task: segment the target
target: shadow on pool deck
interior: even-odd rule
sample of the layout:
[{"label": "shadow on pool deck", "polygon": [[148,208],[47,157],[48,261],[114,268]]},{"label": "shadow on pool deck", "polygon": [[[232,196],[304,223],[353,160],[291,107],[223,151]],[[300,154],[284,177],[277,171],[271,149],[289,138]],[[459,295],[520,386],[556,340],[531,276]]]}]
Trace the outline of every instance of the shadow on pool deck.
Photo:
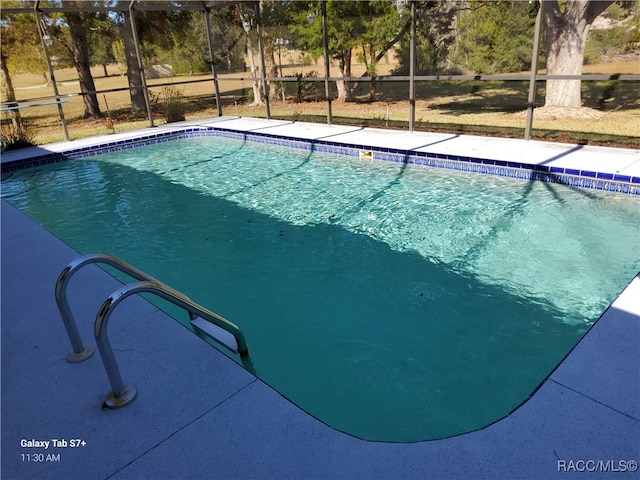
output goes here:
[{"label": "shadow on pool deck", "polygon": [[[143,299],[131,298],[112,315],[109,334],[125,382],[138,389],[138,399],[122,410],[101,410],[109,385],[99,354],[78,365],[64,361],[70,347],[54,299],[54,285],[59,272],[79,254],[3,200],[1,212],[1,323],[2,425],[1,479],[65,479],[341,478],[528,479],[575,477],[575,471],[589,472],[588,478],[636,478],[640,448],[640,276],[635,279],[529,400],[507,417],[479,431],[443,440],[402,444],[363,441],[337,431],[316,420]],[[97,267],[87,267],[72,280],[68,295],[84,342],[94,345],[92,327],[97,308],[120,283]],[[65,439],[67,447],[31,448],[25,442]],[[84,446],[71,447],[73,438],[86,442]]]}]

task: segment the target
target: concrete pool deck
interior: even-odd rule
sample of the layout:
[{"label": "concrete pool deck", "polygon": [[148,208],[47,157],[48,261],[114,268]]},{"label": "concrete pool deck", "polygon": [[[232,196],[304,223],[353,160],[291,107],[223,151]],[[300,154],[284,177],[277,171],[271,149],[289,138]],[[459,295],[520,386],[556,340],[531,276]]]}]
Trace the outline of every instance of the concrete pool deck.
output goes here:
[{"label": "concrete pool deck", "polygon": [[[508,416],[479,431],[442,440],[401,444],[363,441],[337,431],[316,420],[143,299],[136,296],[117,309],[111,319],[110,337],[125,383],[137,388],[138,397],[130,406],[117,410],[101,410],[102,400],[110,388],[99,354],[77,365],[64,360],[70,348],[54,298],[54,285],[62,269],[79,254],[3,200],[1,208],[1,475],[3,479],[63,479],[356,478],[513,479],[574,478],[579,471],[589,478],[638,478],[637,463],[640,459],[640,277],[629,279],[631,283],[531,397]],[[379,130],[226,117],[164,126],[144,131],[226,123],[230,128],[306,138],[341,136],[340,141],[367,144],[403,143],[404,147],[425,145],[457,151],[476,149],[496,155],[581,168],[590,162],[596,170],[640,177],[639,151],[512,140]],[[91,266],[81,271],[69,285],[69,299],[85,344],[95,345],[92,325],[99,305],[121,284],[101,269]],[[114,135],[40,147],[63,152],[73,146],[113,141]],[[31,155],[27,150],[3,154],[2,163]],[[141,131],[118,134],[118,139],[140,135]],[[48,448],[30,445],[33,440],[47,442]],[[51,444],[52,438],[66,441],[66,446]]]},{"label": "concrete pool deck", "polygon": [[110,142],[135,138],[147,134],[176,131],[189,127],[210,127],[230,129],[242,132],[291,137],[307,140],[340,142],[348,144],[375,147],[399,148],[442,155],[457,155],[551,167],[560,167],[577,171],[589,171],[640,178],[640,150],[522,140],[518,139],[453,134],[400,131],[351,126],[317,124],[279,120],[266,120],[257,118],[217,117],[208,119],[165,124],[152,128],[87,138],[27,149],[5,152],[0,159],[3,165],[47,152],[63,152],[72,149],[104,144]]}]

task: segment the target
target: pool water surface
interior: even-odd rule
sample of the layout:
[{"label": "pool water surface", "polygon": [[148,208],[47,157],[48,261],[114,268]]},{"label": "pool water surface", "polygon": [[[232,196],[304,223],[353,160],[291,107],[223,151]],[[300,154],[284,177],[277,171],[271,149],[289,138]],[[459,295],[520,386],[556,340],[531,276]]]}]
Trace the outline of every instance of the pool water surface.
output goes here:
[{"label": "pool water surface", "polygon": [[440,438],[478,429],[506,415],[526,399],[640,269],[640,207],[635,197],[579,190],[555,184],[513,180],[404,164],[364,160],[215,137],[199,137],[178,140],[17,172],[1,184],[4,197],[81,253],[102,252],[113,254],[188,295],[192,299],[237,324],[245,334],[257,375],[299,406],[335,428],[371,440],[406,441]]}]

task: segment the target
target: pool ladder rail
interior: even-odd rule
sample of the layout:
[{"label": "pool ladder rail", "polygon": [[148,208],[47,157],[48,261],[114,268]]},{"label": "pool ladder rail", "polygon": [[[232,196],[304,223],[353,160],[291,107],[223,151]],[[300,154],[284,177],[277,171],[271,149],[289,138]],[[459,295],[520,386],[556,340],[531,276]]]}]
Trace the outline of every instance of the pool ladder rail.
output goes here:
[{"label": "pool ladder rail", "polygon": [[84,361],[95,352],[92,346],[84,346],[68,302],[66,292],[69,281],[78,270],[87,265],[97,263],[106,264],[139,281],[122,286],[114,291],[100,306],[94,324],[94,334],[112,389],[106,396],[103,406],[109,408],[120,408],[132,402],[136,396],[136,389],[124,384],[107,335],[107,327],[111,313],[123,300],[132,295],[143,293],[150,293],[164,299],[188,312],[191,326],[200,334],[211,339],[240,356],[241,362],[250,372],[254,372],[244,335],[238,326],[192,301],[183,294],[132,266],[113,256],[99,253],[85,255],[69,263],[60,274],[56,282],[55,296],[58,307],[73,350],[66,357],[68,362],[75,363]]}]

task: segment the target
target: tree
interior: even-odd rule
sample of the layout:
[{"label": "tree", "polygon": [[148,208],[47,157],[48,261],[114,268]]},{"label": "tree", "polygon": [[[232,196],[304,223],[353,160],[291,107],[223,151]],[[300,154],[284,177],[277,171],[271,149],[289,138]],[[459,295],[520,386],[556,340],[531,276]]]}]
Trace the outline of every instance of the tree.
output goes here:
[{"label": "tree", "polygon": [[[416,74],[425,75],[440,73],[451,69],[448,65],[449,49],[455,39],[455,21],[458,10],[467,8],[467,2],[461,2],[454,0],[444,0],[442,1],[433,1],[417,2],[416,29]],[[398,68],[393,73],[405,75],[409,74],[410,52],[410,40],[409,35],[405,33],[400,39],[399,45],[396,50],[399,62]],[[403,15],[409,20],[408,7]]]},{"label": "tree", "polygon": [[488,74],[525,71],[530,68],[536,12],[535,5],[523,2],[472,0],[469,5],[469,10],[461,12],[458,18],[458,34],[451,56],[452,61],[464,69],[479,74]]},{"label": "tree", "polygon": [[[247,56],[249,63],[250,72],[252,79],[253,102],[250,106],[255,107],[264,105],[261,96],[260,82],[257,75],[258,71],[255,64],[254,47],[253,49],[251,34],[252,29],[248,31],[245,30],[245,44]],[[248,22],[253,28],[253,17],[249,14],[245,14],[239,6],[236,11],[239,19],[244,25]]]},{"label": "tree", "polygon": [[[7,107],[12,107],[17,106],[13,84],[9,71],[8,58],[11,52],[16,56],[16,47],[25,45],[20,43],[24,39],[23,35],[25,32],[20,28],[16,28],[16,24],[8,19],[3,18],[2,25],[2,41],[0,44],[0,88],[2,95],[2,100]],[[3,148],[11,143],[23,146],[25,141],[30,143],[20,111],[17,109],[7,111],[11,123],[9,128],[2,125]],[[35,24],[30,21],[25,23],[30,24],[35,28]],[[24,20],[26,16],[19,16]]]},{"label": "tree", "polygon": [[90,28],[88,35],[90,59],[92,65],[101,65],[103,68],[104,76],[108,77],[107,65],[115,61],[115,55],[113,49],[113,44],[117,41],[119,37],[116,25],[108,16],[97,15],[93,25]]},{"label": "tree", "polygon": [[[173,46],[172,39],[172,22],[188,22],[189,12],[168,9],[157,11],[134,11],[136,30],[141,49],[146,47],[148,56],[162,50],[168,50]],[[131,10],[125,9],[118,21],[121,27],[131,100],[132,112],[137,113],[143,112],[146,108],[144,93],[142,87],[142,74],[138,62],[134,34],[131,23]],[[160,7],[167,7],[166,2],[154,2]],[[146,4],[151,4],[153,0],[149,0]]]},{"label": "tree", "polygon": [[[275,39],[282,30],[283,25],[282,20],[287,18],[286,12],[289,7],[285,3],[273,0],[261,0],[259,5],[261,21],[263,26],[262,42],[266,76],[272,78],[278,77],[278,70],[274,54]],[[269,88],[269,98],[274,101],[278,96],[278,90],[275,88]]]},{"label": "tree", "polygon": [[[15,94],[10,75],[8,69],[4,52],[0,52],[0,84],[2,87],[2,92],[4,100],[8,106],[14,106],[18,104],[15,101]],[[14,131],[19,132],[23,130],[22,118],[19,110],[9,110],[9,115]]]},{"label": "tree", "polygon": [[85,13],[72,13],[68,12],[64,15],[68,24],[71,39],[74,62],[79,78],[79,82],[83,100],[84,108],[84,118],[98,118],[102,117],[97,98],[95,85],[90,68],[89,50],[87,39],[87,31],[92,22],[92,18],[91,14]]},{"label": "tree", "polygon": [[[237,15],[233,6],[225,6],[212,11],[211,20],[211,32],[214,50],[214,58],[220,59],[220,63],[216,65],[220,71],[224,70],[230,72],[243,70],[244,64],[244,32],[241,28],[237,28]],[[208,45],[207,47],[207,59],[208,57]]]},{"label": "tree", "polygon": [[[351,2],[330,1],[327,5],[329,48],[330,55],[338,61],[339,72],[341,77],[352,77],[352,60],[353,50],[359,48],[362,53],[362,59],[367,65],[367,75],[376,75],[376,64],[393,45],[389,41],[393,34],[400,29],[400,20],[397,13],[390,2],[382,0]],[[338,100],[351,101],[356,85],[346,81],[341,80],[337,82]]]},{"label": "tree", "polygon": [[92,47],[90,51],[90,60],[92,65],[102,65],[104,77],[110,76],[107,69],[107,65],[115,61],[115,57],[113,51],[113,46],[114,38],[107,35],[92,34],[90,37],[91,39],[89,42]]},{"label": "tree", "polygon": [[4,54],[4,60],[7,64],[7,68],[14,73],[28,73],[39,74],[43,76],[44,83],[48,83],[47,68],[39,36],[34,14],[17,14],[3,18],[1,47]]},{"label": "tree", "polygon": [[[359,52],[357,56],[358,60],[365,65],[365,75],[374,77],[378,74],[377,64],[400,39],[405,36],[410,27],[410,18],[402,19],[398,18],[397,10],[387,2],[377,0],[361,4],[363,17],[365,19],[362,32],[357,41]],[[370,82],[369,101],[374,101],[376,93],[376,83],[374,79]]]},{"label": "tree", "polygon": [[121,23],[125,58],[127,69],[127,76],[131,101],[131,111],[134,113],[144,112],[146,108],[144,93],[142,89],[143,84],[136,51],[134,34],[132,29],[130,12],[127,10],[123,12]]},{"label": "tree", "polygon": [[[2,100],[9,106],[17,105],[15,102],[15,94],[7,62],[9,51],[15,47],[16,39],[15,34],[17,30],[9,28],[10,22],[5,21],[3,24],[2,43],[0,43],[0,85],[2,89]],[[13,127],[15,131],[19,131],[23,128],[21,116],[19,110],[11,110],[8,112]]]},{"label": "tree", "polygon": [[[338,62],[339,76],[345,78],[352,77],[352,59],[355,52],[367,66],[366,75],[375,75],[377,63],[393,45],[399,31],[403,30],[401,26],[407,22],[401,21],[393,5],[385,0],[357,1],[353,2],[349,1],[329,0],[326,5],[327,19],[328,55]],[[308,9],[296,13],[289,29],[296,39],[296,45],[318,56],[322,51],[322,25],[318,20],[311,27],[305,22]],[[338,80],[336,84],[338,91],[338,100],[351,102],[356,85],[345,80]]]},{"label": "tree", "polygon": [[[206,30],[203,16],[201,12],[189,12],[189,16],[188,21],[183,24],[177,25],[172,24],[171,34],[173,46],[168,56],[170,57],[175,70],[176,65],[182,64],[187,66],[188,75],[192,75],[197,71],[206,71],[205,66],[207,65],[205,59],[209,57],[208,50],[208,46],[206,38]],[[185,70],[184,67],[177,70]]]},{"label": "tree", "polygon": [[[544,26],[544,41],[547,70],[548,75],[581,75],[585,49],[588,33],[593,22],[614,1],[584,0],[559,1],[555,0],[541,1],[542,15]],[[546,87],[545,107],[564,107],[579,108],[581,104],[580,80],[547,80]]]},{"label": "tree", "polygon": [[[206,35],[206,28],[202,11],[187,12],[187,17],[178,21],[173,17],[170,22],[171,42],[167,50],[159,52],[162,57],[172,64],[174,71],[192,74],[211,71],[209,64],[210,58],[209,47]],[[229,7],[223,7],[213,11],[210,17],[212,41],[214,50],[214,57],[218,71],[223,70],[231,71],[241,69],[244,59],[244,51],[241,45],[245,36],[244,32],[237,24],[237,16],[229,15]]]}]

